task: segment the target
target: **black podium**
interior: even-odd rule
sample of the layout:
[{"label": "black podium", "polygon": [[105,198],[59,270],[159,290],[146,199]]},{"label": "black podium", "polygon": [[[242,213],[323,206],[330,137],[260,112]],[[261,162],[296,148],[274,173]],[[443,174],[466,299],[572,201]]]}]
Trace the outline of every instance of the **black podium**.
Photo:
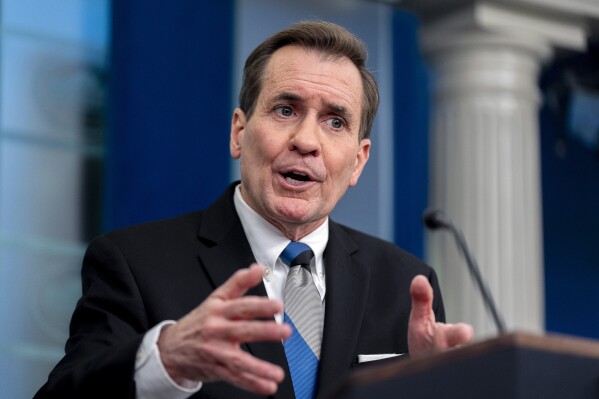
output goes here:
[{"label": "black podium", "polygon": [[514,333],[420,359],[399,360],[357,371],[335,389],[323,394],[327,399],[382,399],[386,398],[417,399],[455,398],[466,399],[599,399],[599,342],[555,335],[542,336]]}]

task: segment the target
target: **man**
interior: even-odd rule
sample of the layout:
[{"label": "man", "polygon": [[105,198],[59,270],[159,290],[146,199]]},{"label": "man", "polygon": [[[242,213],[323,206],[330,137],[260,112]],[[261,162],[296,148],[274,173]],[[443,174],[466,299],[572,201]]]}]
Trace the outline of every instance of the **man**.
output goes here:
[{"label": "man", "polygon": [[[83,262],[83,295],[74,313],[66,353],[36,397],[201,397],[240,398],[272,395],[279,398],[311,397],[336,383],[365,361],[406,354],[418,356],[469,341],[473,333],[467,325],[443,325],[444,311],[435,274],[429,267],[393,245],[335,223],[327,217],[348,188],[356,184],[368,159],[371,143],[369,135],[378,104],[378,88],[365,66],[365,46],[345,29],[323,21],[297,24],[264,41],[246,61],[239,107],[233,112],[230,140],[231,156],[240,160],[241,182],[234,184],[207,210],[164,221],[123,229],[93,240]],[[308,257],[295,266],[287,257],[287,248],[298,246]]]}]

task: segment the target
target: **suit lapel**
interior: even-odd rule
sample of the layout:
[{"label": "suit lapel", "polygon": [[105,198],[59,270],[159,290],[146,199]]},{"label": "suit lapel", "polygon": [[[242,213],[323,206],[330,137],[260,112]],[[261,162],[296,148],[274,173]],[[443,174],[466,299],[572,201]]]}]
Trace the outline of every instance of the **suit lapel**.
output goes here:
[{"label": "suit lapel", "polygon": [[[198,234],[200,242],[199,261],[215,288],[221,285],[238,269],[247,267],[256,261],[234,206],[233,196],[236,183],[233,183],[229,188],[216,202],[205,211]],[[290,375],[282,343],[262,342],[253,342],[244,345],[249,353],[261,359],[283,367],[286,376]],[[273,398],[294,398],[292,383],[288,377],[279,385],[279,389]],[[249,291],[247,295],[264,296],[268,295],[262,283]]]},{"label": "suit lapel", "polygon": [[331,221],[328,245],[324,255],[326,274],[325,319],[319,376],[319,392],[323,392],[323,387],[327,386],[344,377],[348,374],[357,342],[360,328],[364,313],[369,284],[370,274],[367,265],[359,264],[352,260],[351,255],[359,249],[354,241],[337,225]]}]

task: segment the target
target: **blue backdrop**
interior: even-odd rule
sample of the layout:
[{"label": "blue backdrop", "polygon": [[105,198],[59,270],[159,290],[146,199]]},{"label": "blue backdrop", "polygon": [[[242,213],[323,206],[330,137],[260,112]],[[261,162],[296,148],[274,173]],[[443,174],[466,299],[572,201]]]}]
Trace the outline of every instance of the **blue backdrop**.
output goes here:
[{"label": "blue backdrop", "polygon": [[228,137],[231,105],[231,76],[234,10],[233,1],[203,2],[188,0],[169,2],[141,0],[112,1],[112,40],[109,106],[109,125],[107,141],[105,208],[105,229],[161,218],[203,208],[217,197],[229,181]]},{"label": "blue backdrop", "polygon": [[414,15],[397,11],[393,15],[393,70],[394,74],[393,85],[394,144],[395,228],[395,243],[419,257],[424,258],[424,230],[422,220],[422,213],[426,209],[428,200],[428,124],[429,112],[427,72],[421,58],[418,40],[418,22]]},{"label": "blue backdrop", "polygon": [[541,113],[541,139],[545,275],[546,301],[546,330],[599,339],[599,311],[599,148],[589,148],[570,134],[568,115],[571,110],[574,87],[568,83],[574,75],[579,84],[585,84],[584,78],[593,85],[592,89],[599,93],[599,44],[593,44],[586,54],[577,54],[562,58],[545,71],[542,82],[546,97],[553,101],[546,101]]}]

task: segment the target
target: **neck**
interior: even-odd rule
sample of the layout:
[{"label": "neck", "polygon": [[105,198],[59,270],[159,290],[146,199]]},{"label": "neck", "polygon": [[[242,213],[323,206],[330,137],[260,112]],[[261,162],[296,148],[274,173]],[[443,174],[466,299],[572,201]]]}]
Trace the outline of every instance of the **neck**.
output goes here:
[{"label": "neck", "polygon": [[292,241],[298,241],[302,238],[313,232],[325,222],[326,218],[313,222],[307,224],[303,224],[283,223],[279,221],[266,219],[279,230],[288,238]]}]

